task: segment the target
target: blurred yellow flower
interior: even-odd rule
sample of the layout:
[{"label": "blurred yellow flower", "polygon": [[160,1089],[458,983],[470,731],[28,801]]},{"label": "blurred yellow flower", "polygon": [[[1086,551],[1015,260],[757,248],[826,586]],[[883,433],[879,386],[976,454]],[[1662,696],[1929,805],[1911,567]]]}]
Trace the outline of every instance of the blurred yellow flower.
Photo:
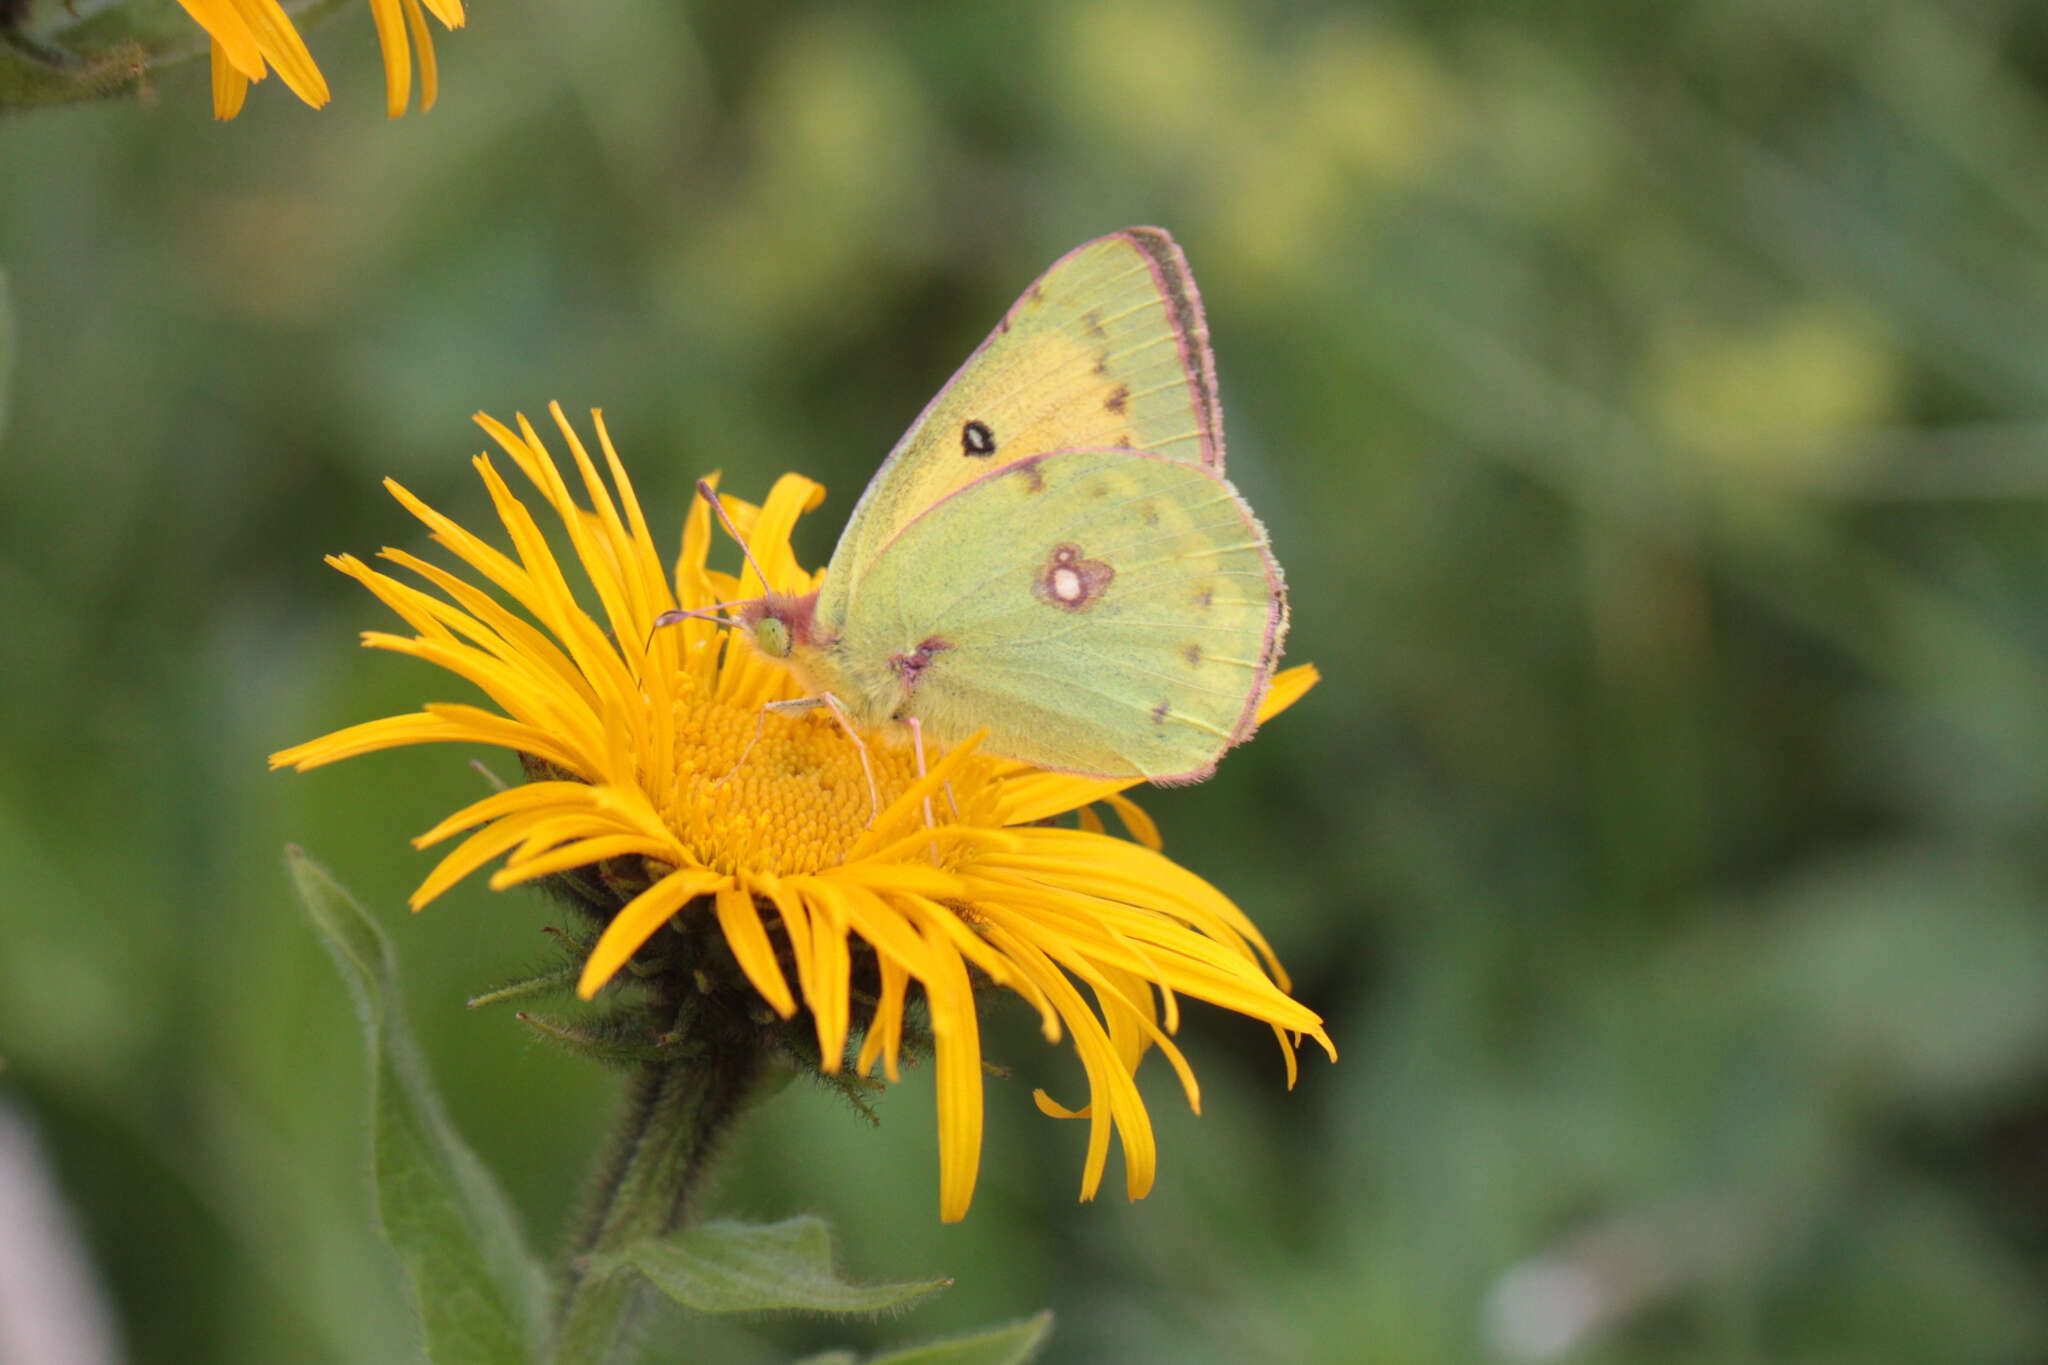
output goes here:
[{"label": "blurred yellow flower", "polygon": [[[263,79],[268,67],[275,67],[287,87],[315,109],[329,100],[329,89],[288,15],[276,0],[178,0],[181,5],[210,34],[214,112],[217,119],[231,119],[240,112],[250,82]],[[411,46],[418,47],[422,110],[431,108],[437,96],[437,66],[422,4],[450,30],[465,24],[462,0],[370,0],[387,72],[387,115],[395,118],[405,112],[409,102],[412,71]]]},{"label": "blurred yellow flower", "polygon": [[[1163,856],[1151,821],[1120,792],[1133,782],[1078,778],[980,754],[974,738],[939,756],[922,779],[909,753],[880,737],[858,746],[824,713],[763,713],[764,704],[796,694],[790,674],[708,618],[654,629],[659,614],[759,595],[760,579],[708,571],[709,505],[693,501],[671,583],[600,415],[594,417],[607,479],[556,405],[586,510],[525,418],[516,432],[481,414],[477,419],[561,520],[602,616],[582,610],[540,527],[485,454],[475,460],[517,553],[504,555],[388,480],[388,489],[494,592],[398,549],[382,555],[440,592],[423,592],[346,555],[330,559],[396,611],[416,634],[365,633],[364,644],[422,658],[475,683],[498,709],[446,703],[368,722],[272,755],[272,765],[308,768],[381,749],[439,740],[503,746],[521,754],[531,780],[473,803],[415,841],[421,848],[466,833],[411,898],[416,910],[486,862],[506,857],[490,884],[501,889],[594,864],[625,901],[588,955],[577,990],[589,999],[674,917],[713,916],[747,981],[783,1020],[809,1009],[823,1070],[839,1071],[851,1030],[861,1032],[855,1070],[896,1079],[910,985],[923,989],[936,1059],[942,1218],[964,1217],[977,1178],[983,1111],[975,973],[1035,1007],[1048,1042],[1070,1033],[1091,1086],[1088,1106],[1068,1111],[1038,1091],[1041,1111],[1091,1122],[1081,1198],[1097,1193],[1113,1130],[1121,1136],[1130,1198],[1146,1195],[1155,1175],[1154,1133],[1132,1074],[1150,1047],[1165,1054],[1197,1109],[1200,1092],[1172,1040],[1183,994],[1265,1021],[1278,1035],[1291,1084],[1301,1035],[1335,1054],[1319,1016],[1286,995],[1286,978],[1253,923],[1219,891]],[[788,541],[798,517],[823,499],[820,484],[785,474],[761,506],[724,500],[774,589],[809,592],[823,577],[799,568]],[[1261,720],[1297,700],[1317,679],[1309,666],[1276,677]],[[1136,840],[1107,835],[1092,804],[1115,809]],[[864,1021],[851,1008],[861,980],[870,982]],[[862,757],[867,757],[882,806],[876,814]]]}]

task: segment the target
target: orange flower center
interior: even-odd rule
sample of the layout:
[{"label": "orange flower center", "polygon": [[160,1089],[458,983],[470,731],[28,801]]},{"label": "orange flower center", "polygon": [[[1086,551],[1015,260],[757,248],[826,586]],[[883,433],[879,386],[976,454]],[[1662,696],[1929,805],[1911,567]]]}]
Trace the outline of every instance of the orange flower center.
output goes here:
[{"label": "orange flower center", "polygon": [[[868,832],[875,814],[901,796],[919,777],[915,752],[907,737],[869,732],[858,747],[825,708],[794,713],[769,711],[684,695],[675,706],[677,782],[662,810],[663,818],[707,868],[732,874],[805,875],[842,864],[855,842]],[[988,787],[996,763],[977,754],[931,803],[935,826],[988,817]],[[928,769],[944,752],[926,745]]]}]

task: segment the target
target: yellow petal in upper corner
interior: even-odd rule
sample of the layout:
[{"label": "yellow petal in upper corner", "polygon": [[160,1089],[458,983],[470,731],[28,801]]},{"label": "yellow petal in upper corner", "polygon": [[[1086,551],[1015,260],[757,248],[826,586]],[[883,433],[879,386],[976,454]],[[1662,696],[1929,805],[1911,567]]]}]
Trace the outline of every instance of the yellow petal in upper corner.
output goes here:
[{"label": "yellow petal in upper corner", "polygon": [[289,88],[311,107],[320,108],[330,100],[330,93],[326,82],[293,24],[276,0],[232,0],[233,6],[243,20],[261,52]]},{"label": "yellow petal in upper corner", "polygon": [[216,39],[211,44],[211,69],[214,115],[217,120],[231,120],[239,113],[245,101],[250,79],[230,61],[222,44]]}]

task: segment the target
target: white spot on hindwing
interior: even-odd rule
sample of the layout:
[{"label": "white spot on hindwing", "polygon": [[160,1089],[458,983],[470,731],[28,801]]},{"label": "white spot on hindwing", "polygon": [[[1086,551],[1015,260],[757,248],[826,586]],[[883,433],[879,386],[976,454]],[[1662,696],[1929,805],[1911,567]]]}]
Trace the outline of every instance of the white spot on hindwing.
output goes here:
[{"label": "white spot on hindwing", "polygon": [[1078,545],[1063,543],[1053,548],[1034,584],[1034,595],[1051,605],[1067,611],[1085,610],[1100,598],[1115,576],[1115,569],[1104,561],[1085,559]]}]

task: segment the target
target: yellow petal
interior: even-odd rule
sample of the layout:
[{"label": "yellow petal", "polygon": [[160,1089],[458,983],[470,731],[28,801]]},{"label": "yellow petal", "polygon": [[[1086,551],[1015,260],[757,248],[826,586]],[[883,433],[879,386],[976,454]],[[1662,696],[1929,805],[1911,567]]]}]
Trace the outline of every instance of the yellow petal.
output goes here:
[{"label": "yellow petal", "polygon": [[[713,598],[705,568],[713,537],[710,503],[700,494],[693,494],[685,520],[676,568],[674,591],[678,602],[695,602]],[[702,480],[714,492],[717,488],[721,472],[714,471]],[[705,621],[700,628],[706,635],[717,627]],[[686,621],[681,628],[687,630],[692,623]],[[479,422],[486,419],[479,413]]]},{"label": "yellow petal", "polygon": [[846,892],[818,878],[805,878],[802,891],[812,910],[812,993],[809,1000],[820,1050],[821,1068],[830,1075],[840,1071],[849,1027],[849,979],[851,966],[847,943]]},{"label": "yellow petal", "polygon": [[604,932],[586,962],[577,986],[577,995],[588,1001],[650,937],[664,925],[670,916],[697,896],[709,893],[730,882],[726,875],[702,869],[681,869],[660,880],[621,909]]},{"label": "yellow petal", "polygon": [[275,0],[232,0],[262,53],[286,85],[308,105],[316,109],[325,105],[330,97],[326,82],[289,17]]},{"label": "yellow petal", "polygon": [[409,102],[412,65],[399,0],[369,0],[381,49],[387,84],[387,117],[394,119],[403,115]]},{"label": "yellow petal", "polygon": [[976,1009],[964,963],[944,942],[932,942],[933,970],[925,981],[936,1062],[942,1222],[957,1222],[967,1213],[977,1179],[983,1121],[982,1068]]},{"label": "yellow petal", "polygon": [[[1090,1132],[1080,1197],[1088,1201],[1097,1193],[1106,1165],[1108,1143],[1113,1130],[1121,1136],[1125,1157],[1127,1193],[1131,1199],[1143,1198],[1152,1185],[1156,1166],[1156,1146],[1150,1121],[1131,1074],[1118,1059],[1110,1039],[1064,973],[1030,943],[992,927],[991,934],[1034,979],[1066,1021],[1089,1082],[1091,1100],[1088,1109]],[[1042,1110],[1051,1101],[1041,1100]]]},{"label": "yellow petal", "polygon": [[[786,591],[796,586],[795,580],[803,576],[788,542],[798,517],[814,509],[824,500],[825,486],[799,475],[783,474],[773,486],[752,527],[745,530],[752,558],[769,577],[767,586]],[[750,568],[742,577],[743,592],[758,593],[763,586]]]},{"label": "yellow petal", "polygon": [[404,0],[406,15],[414,47],[418,54],[421,82],[421,111],[426,112],[434,106],[438,90],[438,74],[435,54],[430,33],[418,0]]},{"label": "yellow petal", "polygon": [[250,80],[230,62],[220,41],[216,39],[211,42],[211,70],[214,116],[217,120],[231,120],[239,113],[244,104]]},{"label": "yellow petal", "polygon": [[[257,40],[236,5],[229,0],[178,0],[182,7],[211,37],[217,61],[222,57],[250,81],[261,80],[267,72]],[[218,93],[219,79],[216,73],[215,88]]]},{"label": "yellow petal", "polygon": [[1086,806],[1134,784],[1126,780],[1089,778],[1019,767],[1001,780],[998,820],[1005,825],[1030,825]]},{"label": "yellow petal", "polygon": [[463,878],[516,846],[552,818],[551,812],[545,810],[501,819],[477,830],[447,854],[409,898],[408,905],[417,913]]},{"label": "yellow petal", "polygon": [[749,980],[781,1017],[788,1019],[796,1013],[797,1005],[779,965],[752,896],[736,886],[719,887],[715,900],[717,914],[723,934],[739,965]]},{"label": "yellow petal", "polygon": [[878,958],[881,978],[881,994],[865,1034],[855,1070],[863,1076],[870,1074],[878,1056],[883,1060],[885,1077],[892,1084],[899,1080],[898,1062],[908,973],[893,958]]},{"label": "yellow petal", "polygon": [[462,741],[474,739],[467,727],[432,715],[410,714],[367,721],[269,755],[270,768],[290,767],[303,772],[347,758],[356,757],[386,749],[440,741]]},{"label": "yellow petal", "polygon": [[769,875],[750,874],[740,879],[740,886],[750,895],[767,897],[774,906],[790,944],[791,955],[797,974],[796,993],[805,1000],[811,996],[811,960],[813,927],[809,907],[783,880]]},{"label": "yellow petal", "polygon": [[555,844],[544,852],[524,846],[488,881],[492,890],[504,890],[563,872],[604,862],[611,859],[649,853],[649,841],[639,834],[609,832],[556,844],[554,837],[528,836],[527,844]]},{"label": "yellow petal", "polygon": [[1115,792],[1104,798],[1107,804],[1118,813],[1126,829],[1134,839],[1148,849],[1157,852],[1163,850],[1163,840],[1157,826],[1148,813],[1128,798]]},{"label": "yellow petal", "polygon": [[1291,706],[1320,681],[1320,674],[1313,664],[1304,664],[1282,671],[1273,678],[1266,696],[1262,701],[1258,713],[1258,721],[1262,724],[1268,719]]}]

